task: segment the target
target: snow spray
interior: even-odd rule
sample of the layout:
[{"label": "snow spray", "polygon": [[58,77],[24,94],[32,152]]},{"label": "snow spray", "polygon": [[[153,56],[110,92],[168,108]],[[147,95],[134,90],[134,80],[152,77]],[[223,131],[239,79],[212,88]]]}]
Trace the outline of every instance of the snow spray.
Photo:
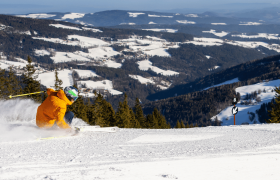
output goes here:
[{"label": "snow spray", "polygon": [[[37,109],[40,104],[35,102],[30,99],[13,99],[11,100],[0,100],[0,142],[22,141],[31,140],[35,140],[41,137],[54,136],[65,135],[67,132],[58,128],[53,128],[49,130],[41,129],[36,126],[36,117]],[[86,123],[80,119],[74,118],[72,122],[73,125],[86,125]]]}]

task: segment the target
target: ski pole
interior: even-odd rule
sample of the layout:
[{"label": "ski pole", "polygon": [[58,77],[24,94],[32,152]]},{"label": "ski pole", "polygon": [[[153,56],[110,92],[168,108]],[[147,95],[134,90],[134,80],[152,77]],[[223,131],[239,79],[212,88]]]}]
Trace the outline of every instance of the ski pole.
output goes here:
[{"label": "ski pole", "polygon": [[11,96],[13,95],[11,95],[7,97],[12,98],[17,97],[30,95],[35,94],[43,93],[46,91],[42,91],[38,92],[30,93],[18,95]]}]

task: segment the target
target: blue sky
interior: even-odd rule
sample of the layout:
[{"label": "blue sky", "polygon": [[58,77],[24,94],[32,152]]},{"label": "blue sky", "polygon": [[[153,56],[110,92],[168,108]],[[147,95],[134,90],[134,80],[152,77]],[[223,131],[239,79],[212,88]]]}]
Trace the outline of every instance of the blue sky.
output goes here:
[{"label": "blue sky", "polygon": [[140,10],[163,11],[177,9],[192,9],[193,11],[198,10],[207,11],[205,10],[226,9],[235,8],[236,10],[241,9],[252,9],[265,7],[280,6],[279,0],[225,0],[195,0],[191,1],[187,0],[74,0],[48,0],[44,1],[32,0],[10,0],[8,1],[0,0],[0,14],[15,14],[28,13],[51,12],[76,12],[87,13],[100,11],[107,10],[112,10],[116,9],[123,10]]}]

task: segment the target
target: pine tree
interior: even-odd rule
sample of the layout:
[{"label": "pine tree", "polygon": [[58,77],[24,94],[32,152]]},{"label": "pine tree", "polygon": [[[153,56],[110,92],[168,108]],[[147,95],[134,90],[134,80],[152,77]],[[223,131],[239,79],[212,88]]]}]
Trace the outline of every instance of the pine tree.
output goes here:
[{"label": "pine tree", "polygon": [[190,125],[189,123],[189,128],[193,128],[194,126],[192,122]]},{"label": "pine tree", "polygon": [[58,78],[58,73],[56,68],[55,70],[55,82],[54,86],[56,91],[61,90],[59,89],[63,89],[63,87],[61,85],[63,84],[62,80]]},{"label": "pine tree", "polygon": [[146,127],[146,118],[144,116],[143,112],[140,102],[141,101],[137,98],[136,98],[134,110],[135,110],[135,116],[136,120],[141,124],[139,125],[143,128]]},{"label": "pine tree", "polygon": [[99,93],[98,95],[97,93],[97,98],[95,100],[92,111],[93,111],[92,124],[94,123],[94,125],[98,125],[102,127],[106,126],[106,123],[103,117],[103,108],[101,103],[103,99],[103,96]]},{"label": "pine tree", "polygon": [[175,127],[176,128],[182,128],[181,125],[181,124],[178,119]]},{"label": "pine tree", "polygon": [[[35,79],[38,78],[34,76],[35,70],[34,66],[32,65],[32,61],[30,57],[29,55],[27,59],[28,63],[25,68],[26,71],[23,76],[23,82],[25,86],[23,92],[24,94],[38,92],[40,91],[40,83]],[[30,95],[31,98],[36,101],[41,101],[41,96],[40,94],[36,94],[34,95]]]},{"label": "pine tree", "polygon": [[275,99],[275,103],[272,103],[271,106],[271,110],[268,111],[270,119],[267,120],[267,123],[280,123],[280,87],[277,87],[273,90],[276,92]]},{"label": "pine tree", "polygon": [[169,122],[167,125],[167,129],[171,129],[171,124]]},{"label": "pine tree", "polygon": [[116,114],[116,123],[118,127],[125,128],[130,128],[131,126],[130,117],[131,119],[130,114],[130,109],[128,105],[127,99],[127,95],[125,93],[125,98],[123,103],[121,102],[119,102],[119,105],[118,110]]},{"label": "pine tree", "polygon": [[87,123],[91,124],[89,123],[92,119],[93,114],[92,107],[93,109],[93,104],[92,104],[90,99],[88,97],[86,104],[87,113],[86,111],[88,122]]},{"label": "pine tree", "polygon": [[190,126],[188,122],[187,123],[186,128],[190,128]]},{"label": "pine tree", "polygon": [[9,95],[17,95],[22,93],[22,89],[18,80],[18,78],[13,71],[12,67],[10,65],[8,76],[6,79],[8,79],[5,82],[6,93],[7,97]]},{"label": "pine tree", "polygon": [[77,100],[70,106],[67,107],[67,111],[72,111],[75,115],[77,117],[84,120],[86,122],[88,122],[89,121],[87,115],[87,106],[85,105],[83,100],[81,96],[79,96]]},{"label": "pine tree", "polygon": [[4,98],[6,95],[5,89],[7,88],[5,88],[6,80],[7,80],[5,76],[5,70],[2,70],[0,67],[0,98]]},{"label": "pine tree", "polygon": [[111,104],[104,99],[101,102],[103,112],[102,113],[103,118],[105,122],[105,125],[108,126],[116,126],[115,117],[115,112]]},{"label": "pine tree", "polygon": [[141,126],[139,122],[135,117],[135,115],[131,107],[130,109],[130,118],[131,128],[141,128]]},{"label": "pine tree", "polygon": [[154,108],[153,114],[156,120],[157,120],[158,128],[163,129],[167,128],[167,123],[165,117],[159,112],[157,108]]},{"label": "pine tree", "polygon": [[186,128],[185,125],[181,119],[181,128]]},{"label": "pine tree", "polygon": [[151,128],[149,129],[153,128],[154,121],[155,117],[154,118],[153,114],[148,114],[146,118],[147,118],[146,123],[147,121],[146,126],[146,128]]},{"label": "pine tree", "polygon": [[156,107],[155,109],[154,107],[154,110],[152,114],[153,115],[152,128],[157,129],[161,128],[161,124],[159,123],[162,123],[158,121],[161,120],[161,116],[159,115],[161,115]]}]

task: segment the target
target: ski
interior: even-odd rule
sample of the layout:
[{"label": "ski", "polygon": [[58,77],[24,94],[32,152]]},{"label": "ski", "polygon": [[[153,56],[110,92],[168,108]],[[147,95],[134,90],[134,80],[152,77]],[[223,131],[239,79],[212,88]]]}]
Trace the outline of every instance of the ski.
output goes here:
[{"label": "ski", "polygon": [[100,127],[96,126],[75,126],[75,129],[81,132],[115,132],[119,131],[119,128],[117,127],[102,127],[98,126]]},{"label": "ski", "polygon": [[70,137],[78,135],[81,132],[109,132],[111,133],[120,131],[118,127],[108,127],[92,126],[73,126],[75,127],[71,127],[77,131],[73,134],[69,135],[58,136],[42,137],[36,139],[39,140],[46,140],[57,139]]},{"label": "ski", "polygon": [[69,135],[57,136],[43,137],[37,138],[37,140],[47,140],[56,139],[65,138],[78,135],[79,134],[77,131],[76,133]]}]

